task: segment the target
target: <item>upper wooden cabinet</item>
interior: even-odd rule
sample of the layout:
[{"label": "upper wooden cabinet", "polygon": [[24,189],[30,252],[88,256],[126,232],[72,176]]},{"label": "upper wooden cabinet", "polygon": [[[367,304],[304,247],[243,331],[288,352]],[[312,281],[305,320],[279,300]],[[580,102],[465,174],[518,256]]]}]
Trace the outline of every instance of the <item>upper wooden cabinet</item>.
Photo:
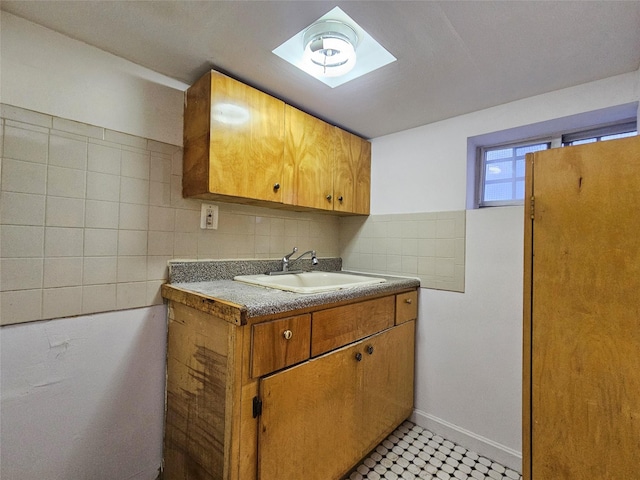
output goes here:
[{"label": "upper wooden cabinet", "polygon": [[282,165],[284,132],[284,102],[212,70],[188,89],[185,106],[184,137],[183,196],[190,197],[222,199],[229,197],[281,202]]},{"label": "upper wooden cabinet", "polygon": [[368,141],[336,127],[335,133],[334,182],[333,188],[334,196],[334,210],[338,212],[345,212],[368,215],[370,211],[370,180],[371,158],[371,145]]},{"label": "upper wooden cabinet", "polygon": [[334,131],[334,126],[286,104],[285,112],[284,179],[283,202],[287,204],[325,210],[333,210]]},{"label": "upper wooden cabinet", "polygon": [[369,215],[371,146],[369,142],[290,106],[279,100],[218,72],[210,71],[189,88],[186,95],[184,121],[184,147],[183,196],[188,197],[283,207],[294,210],[316,209],[342,214]]}]

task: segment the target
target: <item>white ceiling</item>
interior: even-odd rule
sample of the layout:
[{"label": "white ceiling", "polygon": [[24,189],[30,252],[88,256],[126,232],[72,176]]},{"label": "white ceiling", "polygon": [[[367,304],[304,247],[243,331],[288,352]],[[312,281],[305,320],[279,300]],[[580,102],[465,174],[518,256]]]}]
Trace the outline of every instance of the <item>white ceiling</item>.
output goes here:
[{"label": "white ceiling", "polygon": [[[558,89],[637,70],[640,66],[640,0],[632,1],[199,1],[24,1],[1,0],[2,9],[191,85],[208,68],[215,68],[282,99],[291,104],[360,135],[371,138]],[[381,69],[333,89],[317,81],[272,53],[273,49],[337,5],[399,60]]]}]

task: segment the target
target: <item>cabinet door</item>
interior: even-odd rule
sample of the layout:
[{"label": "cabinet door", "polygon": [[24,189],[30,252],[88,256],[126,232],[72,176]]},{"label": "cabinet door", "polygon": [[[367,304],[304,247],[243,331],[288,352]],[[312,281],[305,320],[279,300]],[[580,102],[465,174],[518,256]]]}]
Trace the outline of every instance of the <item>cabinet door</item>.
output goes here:
[{"label": "cabinet door", "polygon": [[280,202],[284,149],[284,102],[217,72],[212,71],[197,82],[187,91],[187,103],[185,109],[183,195],[205,197],[209,194],[220,197],[232,197]]},{"label": "cabinet door", "polygon": [[534,209],[527,205],[525,288],[525,319],[525,359],[530,358],[531,364],[525,367],[524,427],[524,474],[526,479],[637,479],[640,460],[640,315],[638,299],[640,290],[640,212],[640,137],[551,150],[527,157],[527,198],[534,197]]},{"label": "cabinet door", "polygon": [[333,133],[334,127],[320,120],[290,106],[286,104],[285,111],[285,141],[283,195],[283,202],[292,205],[328,210],[333,210],[333,152],[334,148]]},{"label": "cabinet door", "polygon": [[371,147],[370,142],[336,127],[336,147],[334,163],[334,210],[340,212],[369,215],[370,210],[370,181],[371,159]]},{"label": "cabinet door", "polygon": [[414,384],[414,345],[415,321],[410,321],[362,341],[363,362],[362,421],[359,430],[359,437],[364,455],[386,437],[397,425],[410,416],[413,408]]},{"label": "cabinet door", "polygon": [[264,378],[260,387],[263,409],[260,419],[258,454],[259,480],[303,479],[308,480],[326,480],[339,478],[361,458],[362,453],[355,428],[360,422],[362,398],[360,394],[360,381],[361,363],[355,359],[355,354],[362,351],[361,345],[357,344]]}]

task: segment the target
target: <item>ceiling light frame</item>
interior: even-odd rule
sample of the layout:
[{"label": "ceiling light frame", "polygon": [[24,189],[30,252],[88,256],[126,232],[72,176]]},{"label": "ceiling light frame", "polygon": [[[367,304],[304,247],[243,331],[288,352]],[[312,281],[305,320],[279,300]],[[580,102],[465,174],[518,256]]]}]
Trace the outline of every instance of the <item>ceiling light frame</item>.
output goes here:
[{"label": "ceiling light frame", "polygon": [[358,43],[358,36],[355,30],[347,24],[336,20],[324,20],[311,25],[304,33],[303,37],[304,59],[310,69],[319,76],[332,77],[343,75],[352,70],[356,63],[356,50]]},{"label": "ceiling light frame", "polygon": [[330,77],[318,73],[318,69],[313,69],[305,58],[304,52],[306,45],[304,34],[310,31],[310,27],[306,27],[274,49],[273,53],[311,76],[315,79],[331,88],[337,87],[389,64],[396,61],[395,57],[390,53],[350,17],[338,7],[334,8],[311,24],[311,26],[330,20],[346,24],[356,32],[357,42],[354,48],[357,47],[357,62],[351,70],[339,76]]}]

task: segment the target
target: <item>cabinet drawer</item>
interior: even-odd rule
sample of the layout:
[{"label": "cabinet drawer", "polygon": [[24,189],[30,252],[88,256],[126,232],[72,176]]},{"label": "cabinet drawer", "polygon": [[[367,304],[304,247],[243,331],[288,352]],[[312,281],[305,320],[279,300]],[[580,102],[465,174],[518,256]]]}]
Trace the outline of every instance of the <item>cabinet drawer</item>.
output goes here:
[{"label": "cabinet drawer", "polygon": [[395,297],[390,296],[377,299],[329,309],[313,313],[313,322],[311,346],[312,356],[316,356],[378,332],[394,325]]},{"label": "cabinet drawer", "polygon": [[396,325],[403,323],[407,321],[417,319],[417,291],[408,292],[396,295]]},{"label": "cabinet drawer", "polygon": [[252,326],[252,352],[251,377],[259,377],[302,361],[308,359],[310,355],[311,314],[296,316],[258,324]]}]

